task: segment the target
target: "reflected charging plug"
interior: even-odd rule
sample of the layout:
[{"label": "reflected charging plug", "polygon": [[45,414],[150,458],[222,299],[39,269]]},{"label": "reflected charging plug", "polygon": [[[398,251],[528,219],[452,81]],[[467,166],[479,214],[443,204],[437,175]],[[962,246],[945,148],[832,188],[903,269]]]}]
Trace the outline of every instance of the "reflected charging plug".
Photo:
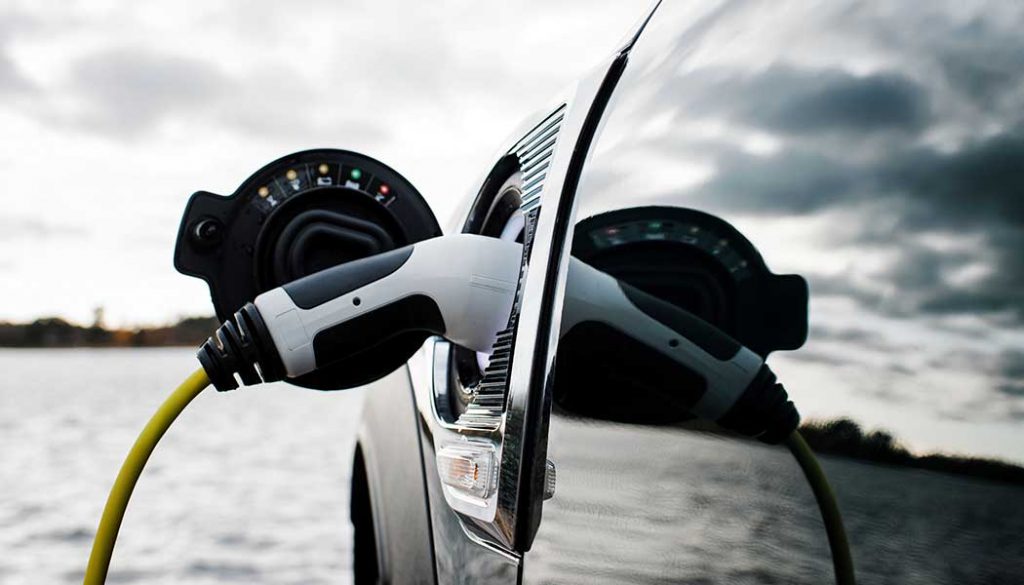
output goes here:
[{"label": "reflected charging plug", "polygon": [[781,443],[797,428],[800,418],[795,406],[762,357],[719,329],[680,307],[657,298],[576,259],[570,261],[561,326],[561,343],[583,356],[587,363],[600,363],[601,368],[634,380],[643,380],[659,394],[670,397],[672,403],[701,418],[713,421],[725,428],[772,444]]}]

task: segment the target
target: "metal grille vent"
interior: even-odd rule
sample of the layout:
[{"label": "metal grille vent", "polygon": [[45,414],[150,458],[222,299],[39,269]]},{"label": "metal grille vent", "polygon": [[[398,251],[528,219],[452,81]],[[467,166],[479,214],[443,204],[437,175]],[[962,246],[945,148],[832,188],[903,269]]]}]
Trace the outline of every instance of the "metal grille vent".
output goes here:
[{"label": "metal grille vent", "polygon": [[518,142],[510,151],[518,157],[523,178],[522,191],[522,209],[525,214],[539,206],[545,179],[550,166],[554,149],[565,113],[566,106],[563,104],[553,112]]},{"label": "metal grille vent", "polygon": [[473,399],[458,419],[457,424],[469,428],[484,430],[495,430],[499,428],[505,407],[516,331],[516,325],[521,303],[521,297],[545,180],[566,108],[563,103],[521,139],[509,152],[518,158],[522,179],[522,212],[526,215],[522,264],[515,302],[507,328],[499,333],[493,347],[491,358],[483,373],[481,381],[475,389]]},{"label": "metal grille vent", "polygon": [[514,326],[500,332],[494,344],[490,361],[477,388],[472,401],[458,419],[457,423],[468,428],[487,430],[494,430],[498,428],[504,408],[515,331]]}]

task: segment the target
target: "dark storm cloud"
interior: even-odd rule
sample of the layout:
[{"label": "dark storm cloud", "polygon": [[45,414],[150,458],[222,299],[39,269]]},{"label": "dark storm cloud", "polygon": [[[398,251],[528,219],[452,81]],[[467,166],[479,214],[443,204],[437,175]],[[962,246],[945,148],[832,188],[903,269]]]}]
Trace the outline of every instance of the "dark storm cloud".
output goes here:
[{"label": "dark storm cloud", "polygon": [[808,345],[785,358],[801,363],[816,364],[833,368],[856,368],[863,374],[860,390],[890,402],[909,399],[905,386],[920,376],[922,371],[981,374],[984,378],[979,385],[960,388],[972,396],[967,403],[945,404],[930,404],[941,417],[957,420],[986,420],[999,419],[1013,421],[1024,419],[1024,349],[993,349],[961,348],[935,354],[922,365],[918,360],[926,350],[924,346],[913,343],[894,343],[886,333],[859,328],[818,323],[813,326]]},{"label": "dark storm cloud", "polygon": [[[868,130],[885,128],[914,129],[922,127],[928,119],[928,113],[923,91],[914,83],[901,76],[889,74],[854,77],[844,73],[833,73],[815,76],[797,92],[792,92],[789,97],[762,108],[756,108],[749,116],[756,120],[759,115],[764,125],[769,128],[799,132],[819,130]],[[775,79],[774,84],[792,84],[797,79]]]},{"label": "dark storm cloud", "polygon": [[998,360],[998,370],[1001,375],[1024,384],[1024,349],[1019,350],[1008,350],[1001,353]]},{"label": "dark storm cloud", "polygon": [[70,90],[86,104],[79,120],[89,126],[97,126],[114,133],[131,135],[145,131],[167,117],[185,115],[207,106],[211,101],[223,95],[229,87],[229,81],[219,69],[201,60],[124,47],[91,55],[77,62],[70,73]]},{"label": "dark storm cloud", "polygon": [[[840,225],[823,245],[859,245],[889,254],[891,264],[876,276],[891,292],[841,273],[811,279],[814,290],[851,297],[862,304],[897,313],[978,314],[1024,321],[1024,254],[1024,110],[1005,107],[1022,98],[1024,38],[1019,32],[1024,10],[1009,15],[978,5],[954,18],[942,10],[911,10],[897,18],[864,5],[840,14],[850,35],[873,37],[871,45],[898,57],[876,72],[862,76],[837,67],[802,67],[779,55],[765,68],[687,68],[694,72],[678,76],[679,63],[670,61],[662,67],[673,78],[651,107],[671,110],[679,120],[708,118],[774,135],[782,149],[761,157],[724,140],[696,146],[690,137],[681,137],[686,155],[711,153],[716,173],[700,190],[702,205],[733,212],[779,216],[806,215],[842,209],[850,225]],[[1001,131],[939,150],[915,145],[912,139],[936,128],[975,123],[956,119],[971,101],[989,106],[999,104],[1003,110],[985,110]],[[970,249],[939,249],[919,244],[922,234],[975,237],[977,244]],[[973,282],[956,284],[957,271],[980,267]]]},{"label": "dark storm cloud", "polygon": [[[716,159],[719,172],[702,188],[704,202],[739,212],[772,215],[814,214],[831,208],[853,211],[856,225],[844,227],[855,232],[853,244],[890,247],[896,253],[889,269],[878,275],[882,281],[896,287],[900,294],[888,309],[901,313],[921,311],[939,314],[974,313],[1008,313],[1015,319],[1024,321],[1024,255],[1024,128],[1017,127],[946,153],[924,148],[888,149],[892,154],[877,161],[857,162],[823,148],[793,145],[767,157],[724,148]],[[850,296],[867,305],[878,306],[882,301],[877,290],[860,287],[841,276],[813,280],[815,290]],[[974,236],[981,244],[972,250],[946,250],[920,245],[915,238],[922,233]],[[988,265],[988,272],[969,287],[952,285],[951,274],[972,264]]]},{"label": "dark storm cloud", "polygon": [[[805,348],[773,359],[816,363],[823,380],[838,379],[861,392],[891,401],[911,400],[934,416],[1002,423],[1024,420],[1024,377],[995,365],[995,355],[1016,346],[1019,364],[1024,311],[1024,83],[1021,26],[999,22],[998,9],[974,3],[861,4],[847,11],[839,3],[822,3],[795,22],[772,13],[728,23],[705,43],[680,34],[657,45],[639,45],[622,81],[602,141],[587,172],[581,208],[591,213],[617,207],[630,197],[638,204],[677,204],[712,213],[749,230],[753,238],[807,276],[812,300],[810,338]],[[792,39],[776,32],[789,29]]]},{"label": "dark storm cloud", "polygon": [[987,262],[991,273],[968,286],[956,286],[950,283],[949,274],[977,259],[969,254],[922,248],[915,252],[902,254],[885,276],[900,289],[901,294],[915,295],[916,299],[915,308],[923,312],[937,314],[965,314],[1004,315],[1012,320],[1024,321],[1024,298],[1021,294],[1021,284],[1024,280],[1024,268],[1016,256],[1018,250],[1024,248],[1024,233],[1016,235],[1013,248],[997,247]]},{"label": "dark storm cloud", "polygon": [[821,153],[803,149],[791,149],[775,155],[759,156],[738,150],[724,151],[715,158],[718,169],[715,177],[702,189],[708,201],[740,211],[780,215],[813,213],[827,207],[849,203],[849,193],[864,188],[865,177],[852,165],[837,161]]},{"label": "dark storm cloud", "polygon": [[996,379],[994,386],[996,400],[993,406],[1005,418],[1016,421],[1024,420],[1024,348],[1003,350],[996,358],[994,372]]},{"label": "dark storm cloud", "polygon": [[882,169],[880,176],[883,186],[888,186],[929,203],[934,213],[923,220],[927,224],[932,225],[937,222],[949,222],[960,226],[964,221],[997,219],[1017,226],[1024,226],[1024,128],[1016,128],[988,139],[969,144],[950,154],[939,153],[931,150],[920,150],[909,152]]},{"label": "dark storm cloud", "polygon": [[1024,61],[1024,45],[1018,37],[1000,46],[991,42],[991,39],[979,38],[978,42],[951,47],[942,61],[944,72],[951,85],[983,106],[990,106],[999,101],[1006,91],[1020,85],[1019,64]]},{"label": "dark storm cloud", "polygon": [[[910,316],[920,312],[938,315],[975,314],[1006,323],[1024,323],[1024,189],[1024,127],[1018,127],[948,152],[915,147],[899,149],[890,144],[881,160],[853,160],[834,149],[794,142],[777,152],[763,157],[721,144],[707,146],[702,152],[713,153],[717,173],[697,191],[698,206],[735,213],[774,216],[812,215],[832,210],[844,210],[848,219],[828,235],[823,245],[861,246],[867,252],[885,251],[890,257],[889,266],[873,274],[873,283],[846,273],[810,274],[812,294],[850,297],[863,306],[895,315]],[[923,245],[919,238],[925,234],[944,238],[972,237],[974,245],[953,249]],[[971,283],[957,283],[955,277],[962,270],[985,267]],[[597,177],[608,182],[617,177]]]},{"label": "dark storm cloud", "polygon": [[[892,18],[891,14],[876,15],[860,23],[865,33],[881,46],[891,47],[903,53],[920,54],[924,63],[935,63],[947,86],[982,107],[989,108],[1001,105],[1005,98],[1021,86],[1020,65],[1024,60],[1024,37],[1019,33],[1024,25],[1024,13],[1019,3],[1002,2],[993,7],[980,2],[973,6],[963,5],[967,10],[958,18],[940,17],[908,4],[903,18]],[[908,34],[908,27],[916,27],[914,34]]]},{"label": "dark storm cloud", "polygon": [[672,101],[670,105],[679,106],[677,95],[692,95],[692,99],[686,102],[687,113],[724,115],[732,121],[775,132],[796,135],[826,132],[864,133],[888,130],[915,131],[926,126],[931,115],[926,92],[918,83],[900,74],[889,72],[860,76],[838,69],[811,70],[777,65],[752,75],[727,69],[703,71],[675,78],[672,82],[680,91],[666,91],[662,95]]},{"label": "dark storm cloud", "polygon": [[1024,381],[1013,381],[1004,383],[997,385],[997,391],[1006,396],[1013,398],[1024,398]]},{"label": "dark storm cloud", "polygon": [[[919,314],[946,315],[984,315],[991,323],[1015,326],[1024,323],[1024,300],[1021,293],[1024,271],[1015,251],[1024,249],[1024,233],[1016,237],[1016,247],[998,248],[994,251],[973,253],[939,250],[920,245],[905,235],[893,234],[886,244],[895,252],[890,266],[872,275],[869,284],[846,273],[830,274],[807,273],[812,296],[837,296],[850,298],[862,306],[900,317],[912,317]],[[953,274],[974,263],[984,263],[991,272],[967,285],[954,283]],[[985,330],[974,330],[972,335],[985,336]]]},{"label": "dark storm cloud", "polygon": [[859,77],[839,70],[803,71],[785,67],[773,67],[749,81],[728,90],[738,96],[740,91],[748,96],[756,96],[756,100],[746,99],[736,106],[740,117],[746,121],[766,129],[797,134],[821,131],[863,132],[887,129],[912,130],[921,128],[926,124],[929,114],[925,93],[916,83],[898,74],[886,73]]},{"label": "dark storm cloud", "polygon": [[720,172],[703,188],[719,201],[739,210],[773,214],[808,213],[832,206],[856,204],[871,200],[889,200],[914,204],[896,209],[907,228],[959,227],[990,221],[1024,227],[1024,128],[1016,128],[949,153],[926,149],[905,150],[883,160],[861,163],[851,161],[842,153],[795,145],[768,156],[758,156],[738,150],[722,150],[717,160]]},{"label": "dark storm cloud", "polygon": [[828,340],[854,344],[863,347],[868,347],[890,349],[891,345],[885,343],[885,336],[878,332],[860,328],[850,327],[838,327],[812,323],[809,338],[816,340]]},{"label": "dark storm cloud", "polygon": [[946,276],[949,272],[967,264],[976,257],[972,254],[964,251],[937,250],[933,248],[910,242],[901,242],[899,260],[884,273],[886,283],[894,285],[900,290],[921,291],[932,291],[946,286],[947,280]]}]

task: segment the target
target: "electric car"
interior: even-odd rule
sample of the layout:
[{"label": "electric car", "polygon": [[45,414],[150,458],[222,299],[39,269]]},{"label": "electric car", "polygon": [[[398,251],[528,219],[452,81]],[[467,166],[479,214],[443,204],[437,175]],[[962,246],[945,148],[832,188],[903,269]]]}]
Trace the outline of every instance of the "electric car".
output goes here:
[{"label": "electric car", "polygon": [[323,268],[460,231],[519,242],[523,251],[512,314],[488,351],[472,351],[439,337],[395,336],[381,350],[299,377],[294,383],[320,389],[349,387],[383,375],[367,389],[352,472],[351,499],[356,583],[818,583],[831,581],[828,545],[811,494],[786,453],[692,420],[671,393],[661,392],[668,374],[629,351],[593,332],[572,348],[559,339],[570,257],[580,260],[718,327],[769,361],[805,417],[819,423],[819,444],[841,455],[825,461],[844,512],[859,576],[864,583],[1019,583],[1024,573],[1024,494],[1019,468],[1009,463],[964,463],[952,456],[923,457],[924,452],[967,453],[993,460],[1022,461],[1024,390],[1021,286],[1024,69],[1021,7],[1003,3],[896,4],[882,2],[662,2],[640,17],[606,59],[512,132],[444,230],[413,185],[386,164],[357,153],[328,149],[292,154],[262,168],[230,198],[199,193],[189,205],[175,261],[180,271],[208,279],[222,319],[260,292]]}]

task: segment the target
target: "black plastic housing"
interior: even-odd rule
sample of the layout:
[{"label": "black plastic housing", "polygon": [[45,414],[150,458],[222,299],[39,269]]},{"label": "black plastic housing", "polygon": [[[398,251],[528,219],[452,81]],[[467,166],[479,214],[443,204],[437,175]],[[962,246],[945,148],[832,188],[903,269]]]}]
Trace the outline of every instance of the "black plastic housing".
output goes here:
[{"label": "black plastic housing", "polygon": [[[317,149],[291,154],[269,163],[245,180],[233,194],[224,196],[202,191],[194,193],[187,204],[179,229],[174,256],[174,267],[180,272],[207,281],[217,318],[227,322],[235,311],[264,291],[333,266],[382,253],[440,235],[441,230],[427,203],[411,183],[387,165],[359,153],[334,149]],[[353,378],[338,364],[288,382],[321,390],[351,387]],[[412,339],[395,338],[386,350],[390,355],[405,354],[406,359],[415,349]]]}]

